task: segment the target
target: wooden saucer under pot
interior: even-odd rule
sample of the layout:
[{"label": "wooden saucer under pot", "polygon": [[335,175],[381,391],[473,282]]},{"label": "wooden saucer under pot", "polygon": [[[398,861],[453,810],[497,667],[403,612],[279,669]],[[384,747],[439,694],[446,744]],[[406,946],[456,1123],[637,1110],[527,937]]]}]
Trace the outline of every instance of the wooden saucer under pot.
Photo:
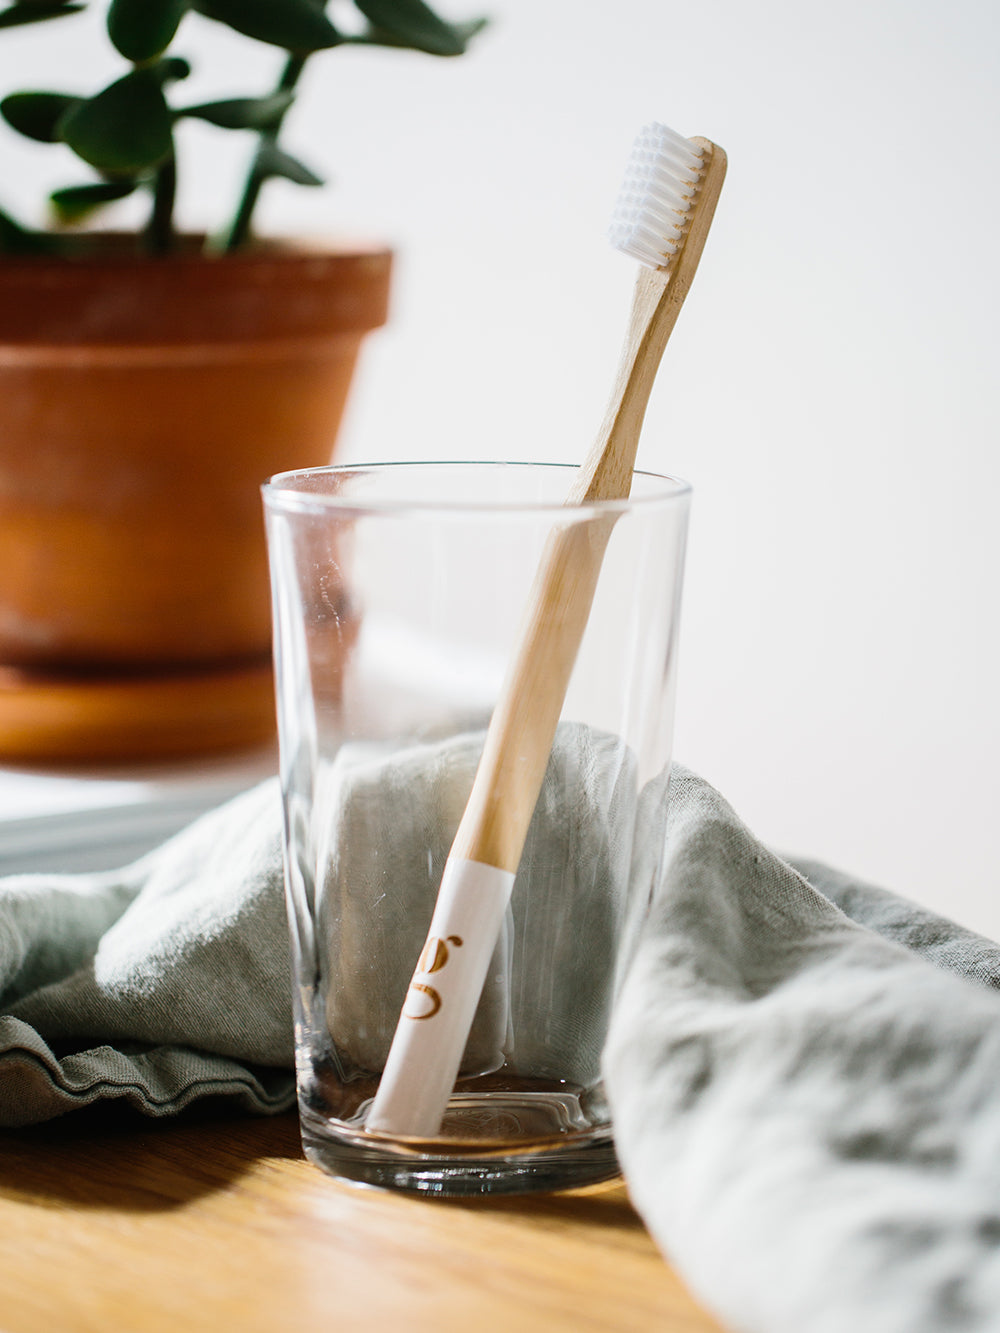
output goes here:
[{"label": "wooden saucer under pot", "polygon": [[44,761],[105,762],[188,757],[248,748],[269,742],[275,733],[274,684],[269,660],[197,672],[178,671],[153,675],[79,676],[0,666],[0,761]]}]

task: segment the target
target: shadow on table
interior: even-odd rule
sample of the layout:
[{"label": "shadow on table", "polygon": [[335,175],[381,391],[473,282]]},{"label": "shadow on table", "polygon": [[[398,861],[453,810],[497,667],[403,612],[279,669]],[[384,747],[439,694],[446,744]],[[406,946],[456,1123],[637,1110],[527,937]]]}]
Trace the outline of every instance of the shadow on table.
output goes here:
[{"label": "shadow on table", "polygon": [[229,1185],[262,1158],[302,1159],[297,1113],[293,1111],[270,1117],[234,1116],[230,1107],[203,1104],[168,1120],[150,1120],[121,1105],[97,1105],[42,1125],[0,1132],[0,1194],[85,1208],[151,1211],[174,1208]]}]

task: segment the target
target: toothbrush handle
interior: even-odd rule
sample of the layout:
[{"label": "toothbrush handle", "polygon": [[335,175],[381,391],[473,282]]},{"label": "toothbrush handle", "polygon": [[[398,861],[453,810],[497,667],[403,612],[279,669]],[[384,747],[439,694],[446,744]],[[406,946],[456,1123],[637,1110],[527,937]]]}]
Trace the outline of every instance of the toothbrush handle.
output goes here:
[{"label": "toothbrush handle", "polygon": [[[415,971],[366,1127],[378,1133],[431,1136],[437,1133],[450,1096],[546,768],[566,692],[589,616],[606,548],[617,515],[613,512],[556,525],[548,539],[528,602],[517,645],[489,729],[470,797],[452,846],[427,944]],[[600,432],[569,493],[568,505],[628,497],[642,422],[659,362],[698,265],[726,171],[726,154],[707,140],[697,140],[707,164],[694,217],[682,247],[669,269],[639,271],[628,330],[613,393]],[[439,942],[450,935],[463,940],[450,956],[464,958],[440,969],[445,991],[424,974]],[[407,1013],[411,1000],[426,995],[428,986],[435,992],[434,1012]]]},{"label": "toothbrush handle", "polygon": [[368,1132],[426,1138],[436,1135],[453,1089],[546,768],[567,687],[587,621],[613,519],[603,516],[587,522],[575,521],[551,531],[536,575],[518,645],[489,727],[473,788],[446,864],[425,947],[413,974],[381,1079],[365,1123]]}]

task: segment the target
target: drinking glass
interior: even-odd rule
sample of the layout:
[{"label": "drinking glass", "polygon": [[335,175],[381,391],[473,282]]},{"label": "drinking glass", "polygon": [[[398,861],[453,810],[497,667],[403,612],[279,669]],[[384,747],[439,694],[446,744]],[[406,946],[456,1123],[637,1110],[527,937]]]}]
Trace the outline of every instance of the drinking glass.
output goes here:
[{"label": "drinking glass", "polygon": [[[394,463],[312,469],[275,476],[263,487],[273,599],[275,658],[299,1105],[305,1154],[343,1180],[448,1196],[571,1188],[609,1178],[617,1173],[611,1120],[601,1081],[601,1054],[612,1008],[661,860],[671,750],[677,635],[690,489],[676,479],[637,472],[629,499],[566,506],[572,467],[515,463]],[[466,802],[550,534],[589,527],[603,552],[588,621],[572,669],[545,774],[452,1095],[436,1134],[386,1133],[365,1125],[397,1025],[421,1019],[437,1003],[432,975],[416,1012],[407,991],[419,957],[432,974],[462,942],[451,936],[423,953],[445,862]]]}]

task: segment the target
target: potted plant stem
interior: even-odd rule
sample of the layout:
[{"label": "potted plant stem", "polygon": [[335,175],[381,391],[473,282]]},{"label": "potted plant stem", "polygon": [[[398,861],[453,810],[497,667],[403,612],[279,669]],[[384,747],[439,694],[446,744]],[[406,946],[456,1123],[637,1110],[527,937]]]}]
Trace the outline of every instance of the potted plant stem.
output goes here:
[{"label": "potted plant stem", "polygon": [[[109,0],[105,30],[123,65],[111,83],[85,95],[48,89],[9,90],[0,102],[7,127],[40,144],[60,143],[72,150],[88,177],[51,193],[53,226],[39,230],[0,210],[0,758],[132,758],[194,753],[254,743],[271,735],[270,614],[258,487],[267,474],[329,461],[361,339],[386,318],[391,255],[383,246],[341,248],[264,240],[253,233],[254,205],[271,178],[318,186],[320,177],[282,147],[282,130],[305,68],[334,47],[403,47],[442,57],[461,55],[482,22],[448,23],[419,0],[355,0],[350,32],[316,0]],[[230,214],[207,236],[188,235],[176,220],[178,168],[175,128],[186,117],[255,136],[249,169]],[[186,103],[182,91],[192,66],[181,52],[191,12],[277,50],[281,64],[272,87],[243,97]],[[0,27],[72,22],[78,0],[19,0],[0,11]],[[101,208],[130,196],[148,196],[145,221],[133,235],[95,230]]]}]

